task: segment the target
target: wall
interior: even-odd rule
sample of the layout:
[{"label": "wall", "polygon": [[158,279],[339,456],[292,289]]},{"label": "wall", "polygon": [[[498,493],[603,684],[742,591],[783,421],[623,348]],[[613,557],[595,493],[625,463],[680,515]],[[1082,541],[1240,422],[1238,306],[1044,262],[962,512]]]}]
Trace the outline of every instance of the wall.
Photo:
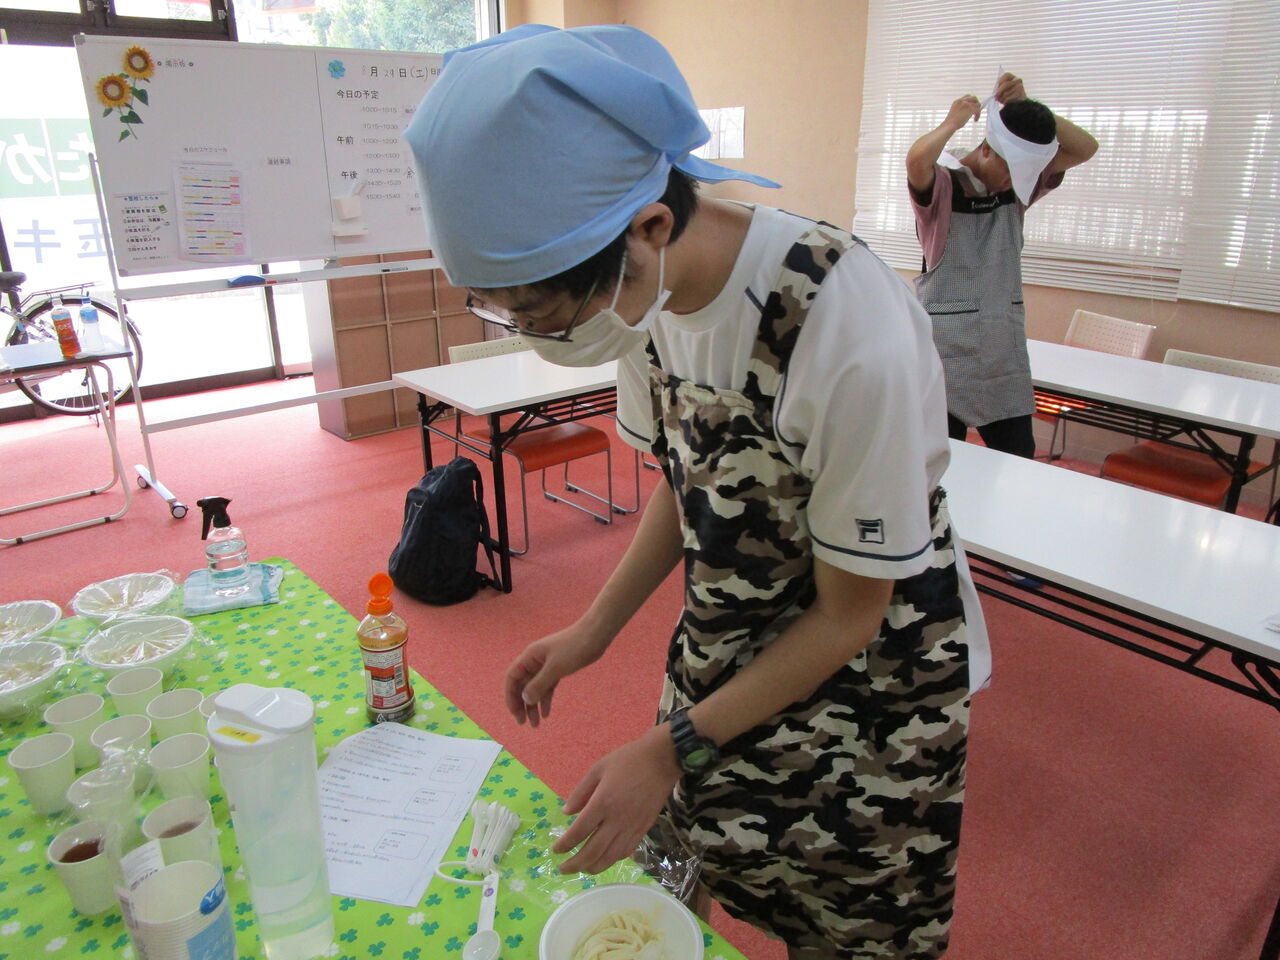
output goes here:
[{"label": "wall", "polygon": [[745,106],[746,126],[745,158],[725,163],[778,180],[781,191],[732,182],[703,189],[707,194],[769,204],[845,226],[852,224],[857,136],[860,118],[867,7],[863,0],[541,0],[508,0],[506,25],[537,21],[563,27],[610,22],[629,23],[662,41],[681,68],[700,108]]},{"label": "wall", "polygon": [[[738,106],[746,107],[746,158],[725,162],[779,181],[784,188],[775,191],[732,182],[704,189],[707,194],[768,203],[847,227],[852,225],[865,53],[867,0],[506,0],[508,25],[533,21],[568,27],[592,23],[625,22],[651,33],[672,52],[701,107]],[[1061,343],[1074,309],[1080,308],[1157,325],[1149,357],[1159,360],[1170,347],[1280,366],[1280,315],[1187,301],[1174,303],[1029,285],[1025,292],[1030,337]],[[1125,442],[1125,438],[1072,427],[1072,454],[1092,459]],[[1050,202],[1039,214],[1052,214]]]}]

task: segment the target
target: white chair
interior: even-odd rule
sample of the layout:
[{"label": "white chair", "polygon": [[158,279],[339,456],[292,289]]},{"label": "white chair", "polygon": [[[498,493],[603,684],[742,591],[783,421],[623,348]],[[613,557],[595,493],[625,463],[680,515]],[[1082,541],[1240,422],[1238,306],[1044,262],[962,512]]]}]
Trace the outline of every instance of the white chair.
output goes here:
[{"label": "white chair", "polygon": [[[1156,326],[1077,309],[1074,313],[1064,339],[1065,345],[1134,358],[1144,358]],[[1083,409],[1089,406],[1086,402],[1036,397],[1036,418],[1052,422],[1053,428],[1046,460],[1051,461],[1058,459],[1066,452],[1066,421],[1071,411]],[[1062,437],[1062,449],[1055,453],[1059,431]]]},{"label": "white chair", "polygon": [[[529,550],[529,530],[526,479],[527,472],[538,471],[541,476],[542,492],[547,499],[562,503],[589,514],[601,523],[610,524],[613,512],[622,512],[613,504],[611,441],[604,431],[578,420],[521,433],[503,448],[503,452],[512,456],[520,467],[524,541],[523,549],[510,549],[513,555],[523,555]],[[571,461],[602,453],[606,456],[607,496],[602,496],[568,482],[568,466]],[[529,346],[519,335],[449,347],[450,363],[528,350]],[[565,488],[601,503],[606,508],[602,514],[551,492],[546,489],[546,469],[563,464]],[[464,428],[461,411],[455,411],[455,457],[458,449],[458,438],[465,438],[477,444],[491,445],[491,432],[487,423]]]},{"label": "white chair", "polygon": [[[1207,453],[1156,441],[1148,440],[1108,455],[1101,466],[1102,477],[1216,507],[1221,507],[1230,488],[1232,477],[1219,462]],[[1171,349],[1166,352],[1164,363],[1280,384],[1280,367]],[[1272,471],[1270,502],[1275,500],[1277,467],[1280,462],[1280,440],[1274,444],[1271,462],[1252,461],[1248,471],[1251,475],[1270,467]]]}]

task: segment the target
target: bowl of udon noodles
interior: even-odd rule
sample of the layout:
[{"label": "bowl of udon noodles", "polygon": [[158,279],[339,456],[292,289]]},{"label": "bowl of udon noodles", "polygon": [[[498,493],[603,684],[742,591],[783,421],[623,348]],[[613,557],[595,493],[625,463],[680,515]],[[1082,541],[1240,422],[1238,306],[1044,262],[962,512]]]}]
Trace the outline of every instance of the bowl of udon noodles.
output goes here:
[{"label": "bowl of udon noodles", "polygon": [[702,931],[693,913],[678,900],[658,886],[649,884],[614,883],[592,887],[572,897],[557,908],[544,926],[539,942],[539,960],[703,960],[704,951]]}]

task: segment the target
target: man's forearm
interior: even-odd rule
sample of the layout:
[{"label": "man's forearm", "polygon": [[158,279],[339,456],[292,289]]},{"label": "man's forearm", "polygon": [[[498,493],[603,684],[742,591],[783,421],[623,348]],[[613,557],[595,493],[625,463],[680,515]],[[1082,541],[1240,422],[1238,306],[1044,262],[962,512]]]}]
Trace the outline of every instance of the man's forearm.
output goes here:
[{"label": "man's forearm", "polygon": [[582,618],[599,636],[611,638],[616,635],[665,578],[681,558],[683,551],[683,538],[673,492],[664,477],[658,484],[645,507],[636,533],[615,570]]},{"label": "man's forearm", "polygon": [[698,733],[722,744],[770,718],[786,707],[811,695],[818,687],[865,648],[876,637],[892,595],[894,581],[864,578],[815,561],[819,598],[778,637],[723,686],[688,711]]},{"label": "man's forearm", "polygon": [[1053,162],[1053,172],[1060,172],[1085,162],[1091,158],[1098,149],[1098,142],[1091,134],[1060,115],[1054,114],[1055,124],[1055,134],[1059,143],[1059,150]]}]

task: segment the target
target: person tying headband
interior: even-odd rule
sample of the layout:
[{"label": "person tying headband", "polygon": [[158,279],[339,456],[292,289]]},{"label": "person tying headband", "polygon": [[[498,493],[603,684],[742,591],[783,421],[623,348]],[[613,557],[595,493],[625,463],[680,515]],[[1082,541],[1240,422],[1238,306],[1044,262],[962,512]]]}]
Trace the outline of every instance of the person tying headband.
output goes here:
[{"label": "person tying headband", "polygon": [[703,854],[702,884],[730,913],[785,941],[792,960],[941,957],[949,938],[963,797],[970,690],[985,683],[990,663],[981,612],[939,482],[948,461],[942,372],[925,313],[900,278],[846,231],[769,207],[699,197],[696,183],[737,179],[772,187],[774,182],[697,158],[690,152],[710,138],[684,80],[665,48],[635,28],[615,25],[559,29],[529,24],[453,53],[405,132],[417,168],[432,247],[452,284],[468,288],[471,312],[518,330],[543,359],[572,367],[618,360],[618,433],[659,461],[664,472],[614,573],[575,621],[527,646],[506,671],[505,703],[517,722],[546,726],[559,681],[600,661],[619,632],[677,564],[684,570],[684,604],[667,647],[667,665],[655,727],[597,760],[565,803],[576,819],[552,849],[571,854],[560,869],[598,873],[631,853],[655,823]]},{"label": "person tying headband", "polygon": [[[1001,72],[993,97],[981,103],[971,94],[955,100],[942,124],[914,142],[906,157],[908,186],[924,257],[924,271],[915,281],[918,298],[933,319],[933,336],[945,369],[949,436],[963,440],[969,427],[976,427],[986,446],[1030,458],[1036,453],[1031,421],[1035,406],[1027,352],[1021,269],[1024,213],[1028,207],[1062,183],[1064,171],[1091,158],[1099,145],[1091,135],[1036,101],[1027,99],[1021,78]],[[986,137],[979,146],[958,156],[943,150],[951,137],[986,111]]]}]

